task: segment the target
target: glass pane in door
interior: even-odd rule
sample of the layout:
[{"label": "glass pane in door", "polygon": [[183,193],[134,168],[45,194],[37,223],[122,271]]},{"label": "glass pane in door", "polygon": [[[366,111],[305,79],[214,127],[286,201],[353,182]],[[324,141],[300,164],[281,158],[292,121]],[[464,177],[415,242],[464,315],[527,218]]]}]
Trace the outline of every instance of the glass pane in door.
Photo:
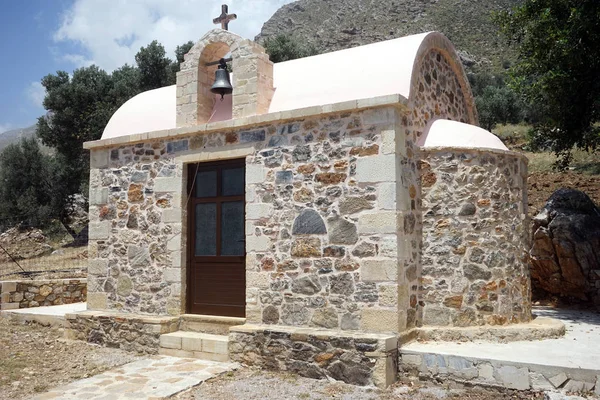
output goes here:
[{"label": "glass pane in door", "polygon": [[216,256],[216,239],[217,217],[217,208],[216,203],[202,203],[196,205],[195,212],[195,256]]},{"label": "glass pane in door", "polygon": [[230,168],[222,170],[222,195],[225,196],[243,195],[245,191],[245,171],[243,166],[238,168]]},{"label": "glass pane in door", "polygon": [[244,201],[234,201],[232,202],[226,202],[222,203],[221,218],[221,255],[226,256],[243,256],[245,252],[244,211]]},{"label": "glass pane in door", "polygon": [[217,170],[212,170],[210,171],[199,171],[196,176],[196,180],[195,184],[196,188],[196,192],[195,197],[199,198],[212,197],[217,196]]}]

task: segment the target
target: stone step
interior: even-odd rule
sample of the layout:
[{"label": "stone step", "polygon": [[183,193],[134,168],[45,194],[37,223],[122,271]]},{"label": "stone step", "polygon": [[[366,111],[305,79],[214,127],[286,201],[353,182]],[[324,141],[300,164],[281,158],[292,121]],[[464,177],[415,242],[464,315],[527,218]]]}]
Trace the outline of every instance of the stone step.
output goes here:
[{"label": "stone step", "polygon": [[170,356],[188,358],[196,358],[205,360],[225,362],[229,360],[228,345],[229,340],[228,336],[186,331],[178,331],[161,335],[160,342],[159,354]]},{"label": "stone step", "polygon": [[205,315],[189,314],[185,314],[181,316],[179,329],[182,331],[198,332],[219,335],[228,335],[230,326],[244,325],[246,318],[229,317]]}]

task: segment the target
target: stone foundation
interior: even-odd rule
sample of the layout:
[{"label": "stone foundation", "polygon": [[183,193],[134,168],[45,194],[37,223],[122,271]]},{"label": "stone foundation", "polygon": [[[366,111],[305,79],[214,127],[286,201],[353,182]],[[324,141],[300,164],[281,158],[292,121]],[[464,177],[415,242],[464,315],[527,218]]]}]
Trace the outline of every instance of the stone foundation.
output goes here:
[{"label": "stone foundation", "polygon": [[279,326],[251,325],[231,327],[229,338],[230,360],[269,369],[292,372],[309,378],[322,379],[329,377],[351,384],[364,386],[373,385],[383,388],[394,382],[397,374],[397,337],[393,335],[359,333]]},{"label": "stone foundation", "polygon": [[490,360],[478,358],[443,354],[427,353],[419,353],[408,351],[402,351],[401,358],[401,372],[410,375],[417,375],[424,380],[446,381],[450,380],[471,386],[475,385],[505,389],[554,391],[559,390],[570,393],[589,394],[595,388],[600,388],[600,376],[597,375],[597,371],[587,369],[558,367],[550,365],[540,365],[498,360]]},{"label": "stone foundation", "polygon": [[109,347],[119,348],[123,350],[149,354],[157,354],[159,347],[159,338],[161,334],[173,332],[179,329],[179,317],[157,317],[134,315],[127,315],[107,312],[87,311],[80,313],[66,315],[65,338],[75,340],[81,340]]},{"label": "stone foundation", "polygon": [[44,280],[34,281],[30,280],[16,281],[8,281],[0,282],[0,309],[4,310],[45,306],[68,304],[82,302],[86,302],[87,292],[87,279],[60,279],[58,280]]}]

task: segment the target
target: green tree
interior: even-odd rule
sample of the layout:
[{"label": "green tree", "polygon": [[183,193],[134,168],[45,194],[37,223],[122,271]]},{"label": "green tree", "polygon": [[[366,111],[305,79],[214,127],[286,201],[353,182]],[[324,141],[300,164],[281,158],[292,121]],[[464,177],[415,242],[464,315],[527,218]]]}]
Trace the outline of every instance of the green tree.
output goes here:
[{"label": "green tree", "polygon": [[311,45],[302,44],[296,39],[290,36],[284,35],[278,35],[274,37],[265,39],[263,43],[266,52],[269,56],[271,61],[275,63],[316,55],[318,51]]},{"label": "green tree", "polygon": [[600,141],[599,121],[600,116],[600,45],[600,2],[596,0],[525,0],[522,5],[496,15],[495,19],[509,40],[517,45],[518,61],[511,69],[513,87],[534,107],[536,115],[532,136],[539,141],[546,141],[559,158],[558,167],[566,167],[571,159],[571,150],[575,147],[594,151]]},{"label": "green tree", "polygon": [[498,124],[517,123],[521,121],[523,116],[522,111],[523,107],[518,97],[513,90],[506,86],[500,87],[490,85],[486,87],[481,94],[475,98],[481,126],[490,131]]},{"label": "green tree", "polygon": [[169,84],[176,84],[176,73],[180,71],[180,64],[184,61],[184,57],[194,45],[195,42],[189,41],[181,45],[176,47],[175,54],[176,58],[170,65]]},{"label": "green tree", "polygon": [[9,145],[0,154],[0,218],[3,228],[19,223],[38,226],[46,224],[52,217],[54,213],[51,192],[53,167],[50,157],[42,153],[39,144],[35,138],[24,139],[19,143]]},{"label": "green tree", "polygon": [[165,48],[155,40],[147,46],[141,48],[135,56],[136,63],[139,69],[140,77],[140,87],[141,91],[145,91],[162,87],[169,85],[171,76],[170,69],[171,61],[166,55]]},{"label": "green tree", "polygon": [[[73,195],[80,192],[87,196],[86,190],[89,174],[89,153],[83,149],[83,142],[100,139],[106,125],[116,110],[128,100],[143,91],[157,88],[175,83],[175,72],[179,67],[179,63],[172,61],[165,56],[164,48],[156,40],[144,47],[135,55],[137,66],[125,65],[109,74],[96,66],[85,67],[75,70],[71,77],[66,71],[59,71],[43,78],[41,83],[47,91],[43,105],[47,112],[46,116],[38,118],[36,133],[43,143],[55,150],[55,156],[48,160],[47,168],[51,170],[54,184],[50,186],[48,196],[53,218],[59,218],[68,229],[66,222],[68,218],[66,211]],[[184,54],[193,46],[191,41],[177,47],[175,54],[178,60],[182,62]],[[5,185],[0,181],[0,187]]]}]

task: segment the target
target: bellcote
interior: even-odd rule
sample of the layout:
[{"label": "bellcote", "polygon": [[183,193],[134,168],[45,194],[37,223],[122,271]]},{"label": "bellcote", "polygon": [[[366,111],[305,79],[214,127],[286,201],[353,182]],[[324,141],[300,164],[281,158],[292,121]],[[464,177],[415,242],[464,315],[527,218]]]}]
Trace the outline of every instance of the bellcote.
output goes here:
[{"label": "bellcote", "polygon": [[[217,110],[216,103],[221,97],[211,93],[210,89],[214,81],[217,65],[206,65],[222,59],[229,53],[232,59],[232,78],[233,92],[231,96],[231,115],[232,119],[267,113],[274,93],[273,80],[273,65],[263,47],[252,41],[228,31],[220,29],[214,29],[205,34],[190,50],[185,56],[185,60],[181,65],[181,70],[177,74],[177,80],[176,123],[177,127],[187,127],[209,122]],[[222,107],[228,106],[227,100],[217,106]]]}]

